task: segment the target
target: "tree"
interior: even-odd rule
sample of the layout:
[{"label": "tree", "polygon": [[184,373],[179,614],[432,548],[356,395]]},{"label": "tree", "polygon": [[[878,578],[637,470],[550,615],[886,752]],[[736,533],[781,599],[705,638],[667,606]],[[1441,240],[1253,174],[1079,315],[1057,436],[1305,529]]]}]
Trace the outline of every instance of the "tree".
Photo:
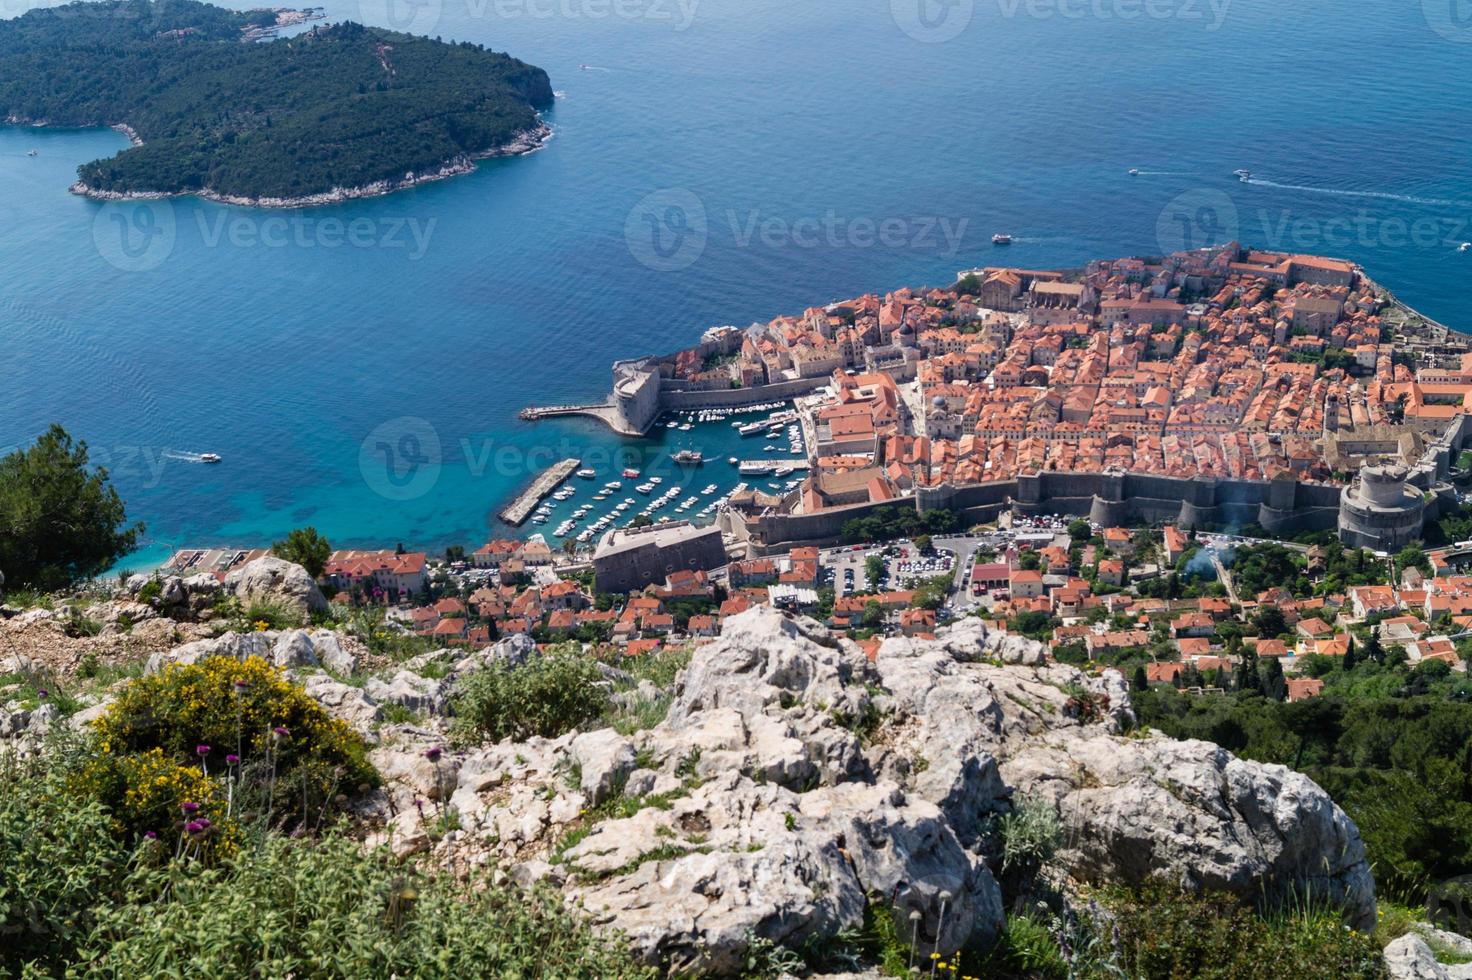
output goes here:
[{"label": "tree", "polygon": [[870,600],[865,604],[861,619],[861,625],[866,628],[873,629],[883,624],[885,615],[882,607],[878,601]]},{"label": "tree", "polygon": [[1378,627],[1370,626],[1369,637],[1366,643],[1365,654],[1366,659],[1376,664],[1383,664],[1385,660],[1385,652],[1379,634]]},{"label": "tree", "polygon": [[865,562],[865,571],[869,589],[878,589],[881,585],[885,574],[886,566],[883,558],[878,555],[870,555]]},{"label": "tree", "polygon": [[1341,721],[1341,708],[1335,701],[1320,697],[1316,697],[1287,704],[1284,708],[1283,720],[1285,728],[1299,739],[1291,768],[1301,771],[1304,752],[1312,741],[1316,741],[1331,747],[1339,737]]},{"label": "tree", "polygon": [[1083,519],[1075,519],[1068,524],[1067,530],[1070,537],[1073,541],[1080,542],[1088,541],[1092,536],[1092,528],[1088,521]]},{"label": "tree", "polygon": [[1286,681],[1279,658],[1273,657],[1268,659],[1266,669],[1266,675],[1263,679],[1262,690],[1266,696],[1276,701],[1285,701],[1287,691]]},{"label": "tree", "polygon": [[1031,550],[1025,550],[1020,553],[1018,557],[1018,566],[1020,570],[1033,571],[1037,571],[1041,569],[1041,557],[1038,552]]},{"label": "tree", "polygon": [[300,565],[315,579],[321,578],[332,549],[328,541],[311,525],[290,532],[284,541],[275,542],[272,546],[272,553],[276,556]]},{"label": "tree", "polygon": [[1397,555],[1395,561],[1395,573],[1398,579],[1407,568],[1415,567],[1425,575],[1432,575],[1432,568],[1429,559],[1420,542],[1412,542],[1404,547]]},{"label": "tree", "polygon": [[920,534],[915,537],[913,542],[918,552],[922,554],[929,554],[933,548],[933,540],[930,534]]},{"label": "tree", "polygon": [[1269,605],[1263,605],[1256,614],[1253,621],[1253,625],[1260,637],[1275,637],[1288,631],[1287,623],[1282,611],[1277,606]]},{"label": "tree", "polygon": [[0,460],[0,568],[10,585],[45,590],[61,589],[102,572],[135,547],[143,523],[127,524],[124,503],[110,483],[107,469],[90,467],[86,442],[75,442],[61,426],[53,424],[30,448],[16,451]]},{"label": "tree", "polygon": [[1132,686],[1135,691],[1147,691],[1149,686],[1146,669],[1143,665],[1139,665],[1135,669],[1132,680]]},{"label": "tree", "polygon": [[1354,638],[1351,636],[1348,641],[1346,651],[1342,659],[1342,670],[1346,673],[1352,671],[1358,662]]}]

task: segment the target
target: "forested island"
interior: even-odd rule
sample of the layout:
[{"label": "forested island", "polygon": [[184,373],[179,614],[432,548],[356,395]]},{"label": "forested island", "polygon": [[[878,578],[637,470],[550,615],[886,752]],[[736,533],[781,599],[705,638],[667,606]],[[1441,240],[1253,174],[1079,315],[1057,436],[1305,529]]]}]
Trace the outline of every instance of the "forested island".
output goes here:
[{"label": "forested island", "polygon": [[117,0],[34,10],[0,25],[0,109],[8,123],[56,126],[111,126],[127,133],[134,145],[111,158],[82,165],[74,191],[98,198],[193,193],[234,203],[272,205],[317,203],[377,193],[471,169],[473,158],[533,150],[549,132],[537,113],[554,99],[544,70],[478,45],[417,37],[348,22],[317,27],[294,38],[259,41],[278,21],[278,10],[231,11],[190,0]]}]

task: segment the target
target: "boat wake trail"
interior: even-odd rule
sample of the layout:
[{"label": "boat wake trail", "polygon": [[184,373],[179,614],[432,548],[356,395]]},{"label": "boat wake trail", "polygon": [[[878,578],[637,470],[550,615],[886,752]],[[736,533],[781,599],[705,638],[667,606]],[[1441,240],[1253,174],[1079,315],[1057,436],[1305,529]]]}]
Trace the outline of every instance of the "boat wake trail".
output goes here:
[{"label": "boat wake trail", "polygon": [[205,459],[203,454],[183,451],[169,450],[165,450],[161,455],[166,458],[184,462],[204,463]]},{"label": "boat wake trail", "polygon": [[1432,198],[1386,192],[1364,191],[1281,183],[1253,176],[1243,181],[1249,185],[1278,189],[1345,197],[1387,200],[1431,206],[1472,209],[1472,202],[1438,198]]}]

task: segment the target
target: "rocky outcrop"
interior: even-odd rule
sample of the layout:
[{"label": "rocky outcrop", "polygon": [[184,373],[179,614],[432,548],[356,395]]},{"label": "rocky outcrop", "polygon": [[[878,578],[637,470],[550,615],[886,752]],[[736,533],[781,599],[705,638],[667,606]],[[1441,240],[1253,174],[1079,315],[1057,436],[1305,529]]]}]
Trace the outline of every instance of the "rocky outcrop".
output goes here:
[{"label": "rocky outcrop", "polygon": [[329,606],[312,578],[303,567],[273,556],[268,555],[253,560],[228,574],[224,582],[224,589],[247,606],[253,602],[268,603],[296,613],[304,624],[311,612],[325,611]]},{"label": "rocky outcrop", "polygon": [[1137,882],[1157,876],[1190,890],[1212,889],[1254,898],[1262,892],[1306,891],[1344,906],[1351,925],[1367,930],[1375,924],[1374,887],[1363,844],[1352,822],[1313,781],[1284,767],[1243,761],[1211,743],[1155,737],[1135,740],[1095,736],[1030,747],[1002,765],[1003,778],[1012,785],[1045,797],[1055,803],[1063,820],[1065,847],[1059,858],[1076,878],[1098,882]]},{"label": "rocky outcrop", "polygon": [[[1472,941],[1460,935],[1435,928],[1426,923],[1418,923],[1411,931],[1387,944],[1383,953],[1387,973],[1391,980],[1472,980]],[[1456,960],[1460,962],[1441,963],[1440,959]],[[1438,957],[1438,949],[1445,951]]]},{"label": "rocky outcrop", "polygon": [[[721,639],[701,647],[668,693],[611,671],[626,697],[668,700],[665,720],[637,733],[606,728],[461,749],[443,749],[456,681],[493,664],[516,666],[537,655],[531,643],[511,639],[479,652],[437,651],[406,662],[359,690],[324,672],[333,644],[308,631],[235,635],[183,646],[161,661],[260,652],[287,665],[323,705],[379,742],[371,755],[385,782],[363,811],[381,822],[371,840],[401,855],[437,848],[447,860],[494,864],[515,882],[561,886],[572,905],[629,937],[644,959],[675,972],[738,973],[754,937],[792,947],[861,926],[872,907],[883,907],[926,956],[992,938],[1003,925],[998,822],[1023,794],[1054,808],[1063,837],[1049,870],[1071,884],[1166,879],[1188,889],[1223,889],[1247,896],[1294,889],[1338,901],[1354,926],[1374,922],[1374,892],[1362,844],[1353,824],[1312,781],[1283,768],[1240,760],[1212,745],[1134,734],[1127,684],[1114,670],[1095,676],[1046,661],[1039,646],[969,621],[929,639],[887,639],[871,663],[853,643],[831,639],[819,625],[759,607],[729,621]],[[421,713],[412,724],[385,725],[379,705],[400,704]]]},{"label": "rocky outcrop", "polygon": [[929,931],[921,939],[948,951],[973,938],[984,942],[995,934],[1002,920],[1000,892],[988,871],[963,851],[937,808],[886,785],[846,784],[799,795],[782,787],[755,783],[729,771],[664,809],[602,824],[564,855],[580,882],[569,889],[569,897],[625,932],[646,960],[665,964],[674,975],[698,971],[727,975],[740,972],[752,936],[799,949],[807,940],[862,926],[870,895],[894,896],[898,921],[909,922],[909,911],[919,911]]}]

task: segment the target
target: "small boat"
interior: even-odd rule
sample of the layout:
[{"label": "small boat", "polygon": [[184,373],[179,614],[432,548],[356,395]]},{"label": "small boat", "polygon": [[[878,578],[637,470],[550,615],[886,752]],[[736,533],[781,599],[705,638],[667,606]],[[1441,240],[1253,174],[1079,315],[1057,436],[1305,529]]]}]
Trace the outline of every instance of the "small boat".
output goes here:
[{"label": "small boat", "polygon": [[1464,242],[1459,246],[1458,251],[1461,252],[1472,252],[1472,242]]},{"label": "small boat", "polygon": [[698,466],[703,463],[703,454],[699,451],[686,449],[676,452],[672,457],[676,463],[681,465]]},{"label": "small boat", "polygon": [[593,479],[596,475],[596,470],[589,468],[585,468],[577,471],[576,476],[583,479]]},{"label": "small boat", "polygon": [[1003,246],[1013,244],[1013,237],[1009,234],[998,233],[991,238],[994,245]]},{"label": "small boat", "polygon": [[1252,176],[1252,171],[1244,169],[1233,170],[1234,175],[1239,178],[1243,182],[1249,182]]},{"label": "small boat", "polygon": [[663,478],[658,476],[651,476],[648,480],[649,484],[657,486],[663,482]]},{"label": "small boat", "polygon": [[29,157],[34,157],[38,156],[38,150],[32,149],[25,154]]},{"label": "small boat", "polygon": [[1141,172],[1136,168],[1131,168],[1128,172],[1129,175],[1134,176],[1138,176]]},{"label": "small boat", "polygon": [[199,460],[203,463],[218,463],[222,461],[222,457],[216,453],[208,452],[200,454]]},{"label": "small boat", "polygon": [[734,466],[739,465],[740,461],[738,457],[732,456],[728,458],[728,464]]},{"label": "small boat", "polygon": [[639,477],[640,471],[632,468],[628,468],[622,471],[622,476],[627,479],[635,479]]}]

